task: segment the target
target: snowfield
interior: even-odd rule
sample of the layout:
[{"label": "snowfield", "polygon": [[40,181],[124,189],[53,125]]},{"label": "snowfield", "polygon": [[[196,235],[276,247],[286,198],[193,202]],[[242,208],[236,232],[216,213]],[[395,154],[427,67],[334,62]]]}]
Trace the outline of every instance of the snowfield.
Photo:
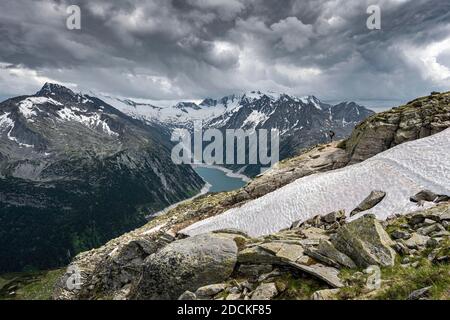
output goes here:
[{"label": "snowfield", "polygon": [[381,190],[387,193],[383,201],[373,208],[352,217],[353,219],[368,212],[375,214],[380,220],[397,213],[406,213],[422,209],[415,204],[409,201],[409,197],[424,189],[428,189],[439,194],[450,194],[450,128],[442,132],[426,138],[402,144],[379,154],[361,163],[349,166],[338,170],[316,174],[301,178],[281,188],[258,199],[249,202],[239,208],[231,209],[217,216],[206,219],[181,230],[181,233],[191,236],[225,228],[234,228],[242,230],[253,236],[259,236],[269,234],[290,226],[293,221],[300,220],[306,220],[318,214],[323,215],[336,210],[345,209],[348,215],[372,190]]}]

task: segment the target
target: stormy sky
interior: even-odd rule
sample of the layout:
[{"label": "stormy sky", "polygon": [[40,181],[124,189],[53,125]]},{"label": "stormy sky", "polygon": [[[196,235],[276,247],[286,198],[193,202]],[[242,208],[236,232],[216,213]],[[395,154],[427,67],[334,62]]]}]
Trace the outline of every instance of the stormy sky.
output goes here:
[{"label": "stormy sky", "polygon": [[[215,97],[252,90],[268,90],[299,95],[313,94],[326,101],[354,100],[370,106],[392,106],[432,91],[450,91],[450,0],[444,0],[173,0],[54,0],[1,0],[0,8],[0,98],[36,92],[46,81],[58,82],[83,91],[90,90],[124,97],[156,100],[185,100]],[[67,9],[68,5],[79,5],[81,9],[81,30],[66,29]],[[369,30],[366,26],[368,6],[376,4],[381,8],[381,30]]]}]

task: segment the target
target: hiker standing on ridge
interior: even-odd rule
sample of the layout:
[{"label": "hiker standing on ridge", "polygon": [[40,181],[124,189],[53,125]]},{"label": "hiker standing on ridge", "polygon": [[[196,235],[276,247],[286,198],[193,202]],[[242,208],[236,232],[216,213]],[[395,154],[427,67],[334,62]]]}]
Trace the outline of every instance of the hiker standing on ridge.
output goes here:
[{"label": "hiker standing on ridge", "polygon": [[335,135],[335,132],[331,130],[329,132],[330,142],[333,142],[333,139]]}]

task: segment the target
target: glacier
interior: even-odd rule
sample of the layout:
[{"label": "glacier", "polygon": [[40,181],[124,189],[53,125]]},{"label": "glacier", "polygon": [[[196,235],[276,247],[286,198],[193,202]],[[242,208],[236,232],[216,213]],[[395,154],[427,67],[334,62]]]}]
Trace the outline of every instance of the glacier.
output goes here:
[{"label": "glacier", "polygon": [[[362,212],[349,219],[355,219],[369,212],[376,215],[378,219],[383,220],[395,214],[403,214],[423,209],[409,200],[411,196],[424,189],[428,189],[438,194],[450,194],[450,128],[439,133],[422,139],[405,143],[383,152],[363,162],[332,171],[312,175],[301,178],[275,191],[245,204],[240,207],[231,209],[221,214],[198,222],[179,232],[190,236],[227,228],[235,228],[246,232],[251,236],[260,236],[270,234],[289,227],[293,221],[299,220],[304,221],[316,215],[323,215],[333,211],[343,209],[348,213],[352,210],[374,190],[381,190],[387,193],[383,201],[373,208],[365,212]],[[432,206],[430,202],[425,206]]]}]

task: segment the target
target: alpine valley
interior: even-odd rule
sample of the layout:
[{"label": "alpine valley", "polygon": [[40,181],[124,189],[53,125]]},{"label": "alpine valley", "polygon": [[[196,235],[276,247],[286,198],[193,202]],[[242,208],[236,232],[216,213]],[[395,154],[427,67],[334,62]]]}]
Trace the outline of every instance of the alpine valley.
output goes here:
[{"label": "alpine valley", "polygon": [[[174,128],[192,129],[193,120],[203,120],[203,128],[230,129],[280,129],[280,159],[294,155],[302,149],[328,140],[330,129],[339,139],[348,136],[356,124],[374,112],[352,102],[345,102],[334,106],[322,102],[314,96],[301,97],[257,91],[215,99],[208,98],[197,104],[193,102],[180,102],[171,107],[159,107],[144,101],[137,102],[93,93],[77,93],[60,85],[47,83],[34,95],[13,98],[0,103],[0,250],[2,254],[0,272],[42,269],[66,264],[75,254],[101,245],[108,240],[144,224],[148,216],[172,204],[198,194],[205,183],[189,165],[175,165],[170,159],[172,144],[169,137]],[[231,165],[228,169],[239,170],[249,176],[260,174],[260,165]]]}]

